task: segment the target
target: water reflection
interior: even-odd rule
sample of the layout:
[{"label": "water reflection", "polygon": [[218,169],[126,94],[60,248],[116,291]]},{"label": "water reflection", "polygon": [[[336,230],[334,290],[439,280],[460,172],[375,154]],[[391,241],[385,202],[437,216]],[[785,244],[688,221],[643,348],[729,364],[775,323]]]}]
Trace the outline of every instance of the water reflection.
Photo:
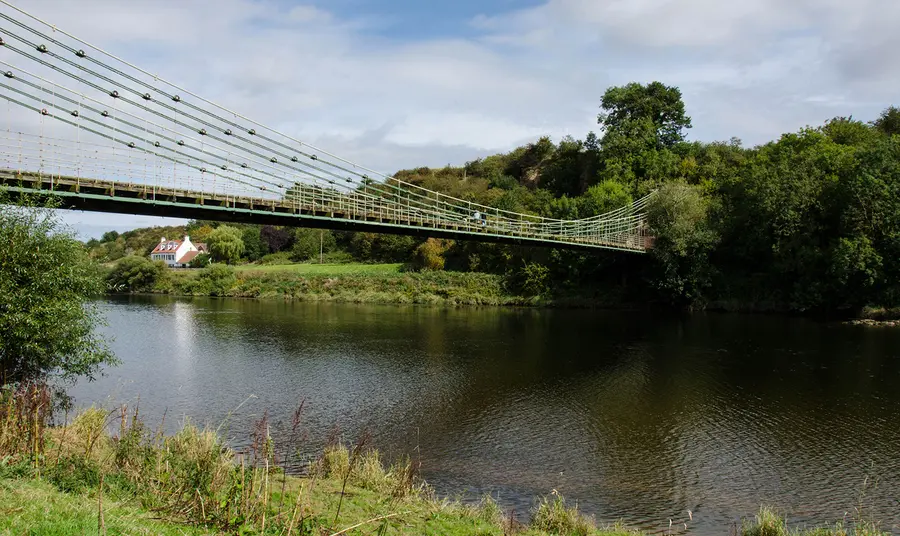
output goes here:
[{"label": "water reflection", "polygon": [[603,521],[623,520],[643,528],[657,529],[694,511],[693,534],[722,534],[731,522],[768,502],[790,509],[792,520],[837,520],[857,504],[858,493],[867,474],[880,478],[877,489],[868,489],[868,512],[900,532],[900,391],[900,332],[821,324],[799,319],[722,315],[668,316],[642,313],[356,306],[227,300],[182,300],[163,298],[123,298],[105,302],[116,353],[126,362],[97,383],[77,387],[75,394],[82,404],[100,400],[112,391],[118,401],[140,398],[143,415],[158,417],[167,411],[170,430],[181,416],[223,427],[235,447],[247,444],[251,421],[267,409],[277,422],[286,423],[301,400],[305,400],[306,452],[315,452],[336,426],[347,441],[369,429],[376,445],[390,455],[420,452],[426,478],[443,493],[494,494],[507,506],[525,513],[534,496],[556,488]]}]

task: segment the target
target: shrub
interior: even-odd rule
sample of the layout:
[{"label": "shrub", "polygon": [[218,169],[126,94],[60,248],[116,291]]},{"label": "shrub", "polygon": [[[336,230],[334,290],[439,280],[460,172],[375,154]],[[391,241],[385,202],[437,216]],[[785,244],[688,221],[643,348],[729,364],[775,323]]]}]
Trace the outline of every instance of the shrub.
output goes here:
[{"label": "shrub", "polygon": [[61,457],[57,464],[49,466],[45,474],[46,478],[61,491],[69,493],[76,493],[86,489],[96,489],[100,481],[100,472],[99,465],[90,458],[78,455]]},{"label": "shrub", "polygon": [[438,271],[444,269],[445,261],[444,254],[452,247],[453,242],[448,240],[429,238],[417,247],[414,253],[413,260],[413,266],[421,270],[429,270]]},{"label": "shrub", "polygon": [[281,252],[268,254],[263,257],[256,263],[260,265],[287,265],[295,263],[291,258],[291,252]]},{"label": "shrub", "polygon": [[150,292],[155,285],[168,274],[165,264],[161,261],[153,261],[148,258],[139,256],[128,256],[120,260],[106,276],[107,290],[114,292]]},{"label": "shrub", "polygon": [[211,261],[211,256],[206,253],[200,253],[192,259],[189,264],[189,268],[204,268],[210,265]]},{"label": "shrub", "polygon": [[235,272],[232,267],[221,264],[211,264],[200,272],[197,283],[201,288],[204,294],[208,294],[212,296],[226,296],[228,292],[234,285],[236,281]]}]

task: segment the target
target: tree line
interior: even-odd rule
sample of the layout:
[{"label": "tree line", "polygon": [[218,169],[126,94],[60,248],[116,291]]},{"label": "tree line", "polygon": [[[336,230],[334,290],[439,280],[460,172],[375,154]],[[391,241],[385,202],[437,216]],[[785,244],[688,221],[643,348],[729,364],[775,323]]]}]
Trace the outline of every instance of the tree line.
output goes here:
[{"label": "tree line", "polygon": [[[657,246],[646,256],[577,252],[355,232],[339,232],[194,221],[182,230],[196,241],[208,241],[215,260],[229,263],[302,261],[323,258],[332,262],[408,262],[412,268],[497,272],[548,293],[572,295],[610,287],[629,299],[692,306],[719,304],[801,310],[856,307],[870,303],[893,305],[899,300],[900,198],[895,194],[900,182],[900,110],[891,106],[871,122],[838,116],[817,127],[806,127],[757,147],[745,147],[738,138],[710,143],[687,140],[691,124],[679,88],[656,82],[609,88],[602,97],[597,121],[601,135],[590,132],[581,140],[568,136],[555,143],[547,136],[506,153],[481,158],[456,167],[405,169],[394,174],[395,179],[498,208],[556,218],[584,218],[610,211],[652,191],[657,192],[648,211]],[[111,234],[89,245],[92,255],[106,262],[134,251],[146,254],[159,239],[159,231],[138,230],[120,235]]]}]

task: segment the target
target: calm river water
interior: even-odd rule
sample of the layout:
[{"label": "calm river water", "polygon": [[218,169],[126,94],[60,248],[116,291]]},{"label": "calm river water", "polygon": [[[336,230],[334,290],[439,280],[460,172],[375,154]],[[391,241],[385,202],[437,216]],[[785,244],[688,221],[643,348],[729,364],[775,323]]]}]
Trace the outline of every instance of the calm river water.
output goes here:
[{"label": "calm river water", "polygon": [[831,522],[853,514],[860,503],[866,516],[882,521],[884,528],[900,535],[900,330],[853,327],[794,318],[712,314],[672,316],[616,312],[364,306],[133,296],[103,301],[113,348],[124,363],[94,383],[82,383],[73,390],[78,404],[140,402],[141,412],[153,424],[165,414],[169,430],[185,418],[222,427],[234,447],[247,445],[253,422],[267,409],[282,442],[293,410],[304,400],[304,451],[313,453],[335,432],[349,442],[370,431],[373,445],[391,456],[409,453],[421,458],[423,476],[443,495],[479,496],[490,492],[506,507],[526,515],[535,496],[557,490],[602,522],[622,521],[647,531],[687,522],[691,535],[727,534],[732,524],[767,503],[785,509],[794,523]]}]

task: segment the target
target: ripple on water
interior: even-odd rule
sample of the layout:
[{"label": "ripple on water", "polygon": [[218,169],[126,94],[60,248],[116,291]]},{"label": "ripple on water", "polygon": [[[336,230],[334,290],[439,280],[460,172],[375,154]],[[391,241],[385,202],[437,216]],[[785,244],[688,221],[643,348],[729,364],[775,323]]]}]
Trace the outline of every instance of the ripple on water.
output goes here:
[{"label": "ripple on water", "polygon": [[900,535],[900,332],[825,325],[801,319],[717,315],[665,318],[618,312],[414,308],[131,297],[103,302],[121,365],[96,382],[75,387],[78,403],[140,400],[141,411],[155,426],[165,411],[170,432],[183,417],[219,426],[237,448],[248,444],[252,422],[268,410],[277,442],[287,441],[291,413],[304,400],[302,451],[313,456],[332,432],[349,442],[370,431],[375,445],[390,456],[411,453],[421,459],[424,476],[443,494],[467,493],[473,499],[490,492],[523,517],[532,506],[534,497],[556,489],[603,522],[622,521],[647,531],[667,528],[669,520],[687,522],[693,535],[722,534],[735,521],[755,513],[761,504],[777,505],[799,524],[836,521],[858,505],[862,491],[864,512]]}]

